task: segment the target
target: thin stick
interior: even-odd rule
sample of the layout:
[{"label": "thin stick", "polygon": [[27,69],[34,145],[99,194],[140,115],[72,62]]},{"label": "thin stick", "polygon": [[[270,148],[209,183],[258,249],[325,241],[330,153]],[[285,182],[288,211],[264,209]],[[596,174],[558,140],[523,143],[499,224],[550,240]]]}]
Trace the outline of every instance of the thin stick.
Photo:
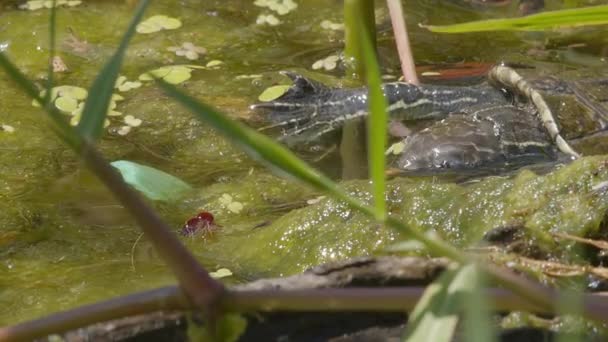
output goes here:
[{"label": "thin stick", "polygon": [[[412,310],[425,290],[425,287],[395,287],[393,288],[343,288],[288,290],[227,291],[219,305],[223,310],[240,312],[255,311],[279,311],[306,312],[323,310],[328,312],[349,311],[404,312]],[[174,285],[117,298],[50,315],[43,318],[0,329],[0,341],[4,342],[30,340],[41,338],[54,333],[61,333],[88,325],[104,321],[162,310],[188,310],[195,309],[182,290]],[[486,295],[492,302],[496,311],[509,311],[520,310],[548,314],[554,313],[537,306],[517,295],[503,289],[491,288],[486,290]],[[601,309],[608,313],[608,297],[603,295],[588,294],[583,296],[586,303],[593,302]]]},{"label": "thin stick", "polygon": [[171,310],[186,309],[190,307],[189,301],[182,290],[176,286],[172,286],[134,294],[109,300],[46,316],[40,319],[24,322],[10,327],[0,328],[0,341],[6,342],[11,341],[28,341],[54,334],[61,333],[95,323],[135,315],[147,313],[157,310]]},{"label": "thin stick", "polygon": [[402,6],[400,0],[387,0],[387,4],[389,11],[394,34],[401,64],[402,73],[406,82],[411,83],[418,86],[420,83],[416,73],[415,64],[407,31],[405,17],[404,19]]},{"label": "thin stick", "polygon": [[[274,290],[240,291],[229,291],[223,301],[223,308],[228,311],[239,311],[243,312],[252,311],[295,311],[299,312],[318,311],[321,307],[324,312],[355,311],[388,312],[408,312],[413,309],[426,289],[425,287],[387,287],[383,288],[336,288],[293,290],[278,291]],[[520,310],[547,314],[550,313],[515,294],[504,289],[492,288],[486,290],[486,295],[493,304],[496,311],[513,311]],[[608,300],[602,300],[604,304],[608,309]]]}]

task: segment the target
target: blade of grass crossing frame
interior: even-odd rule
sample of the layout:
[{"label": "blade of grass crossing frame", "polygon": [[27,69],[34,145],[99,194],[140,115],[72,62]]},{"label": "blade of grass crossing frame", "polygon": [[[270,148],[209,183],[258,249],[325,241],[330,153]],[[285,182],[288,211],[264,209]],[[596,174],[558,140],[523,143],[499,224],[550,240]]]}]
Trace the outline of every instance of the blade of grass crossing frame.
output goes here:
[{"label": "blade of grass crossing frame", "polygon": [[49,28],[49,57],[48,64],[47,81],[46,92],[44,98],[44,106],[50,106],[50,102],[52,94],[51,90],[53,87],[54,79],[53,81],[54,76],[53,59],[55,54],[56,40],[56,16],[57,12],[56,5],[56,0],[53,0],[51,9],[50,13]]},{"label": "blade of grass crossing frame", "polygon": [[367,121],[368,139],[368,166],[373,189],[375,214],[377,220],[383,222],[386,218],[385,187],[385,167],[386,159],[385,154],[387,135],[387,104],[382,89],[380,73],[376,57],[375,49],[368,34],[364,30],[358,29],[358,36],[361,41],[363,60],[368,88],[368,109],[370,114]]},{"label": "blade of grass crossing frame", "polygon": [[137,25],[140,21],[146,8],[150,2],[149,0],[141,0],[130,23],[128,28],[123,37],[118,48],[112,57],[104,66],[93,83],[89,90],[89,95],[86,101],[81,119],[77,127],[78,132],[87,140],[94,141],[101,135],[106,115],[113,92],[115,83],[119,73],[124,55],[130,40],[134,33]]},{"label": "blade of grass crossing frame", "polygon": [[467,293],[467,298],[463,304],[464,316],[464,341],[477,342],[495,342],[497,334],[496,329],[492,314],[491,305],[489,296],[484,295],[484,290],[488,284],[486,275],[474,264],[464,265],[462,272],[465,272],[467,280],[471,282],[472,290]]},{"label": "blade of grass crossing frame", "polygon": [[543,12],[541,13],[518,18],[504,19],[495,19],[469,22],[460,24],[436,26],[434,25],[420,25],[433,32],[444,33],[460,33],[503,30],[524,31],[537,31],[554,29],[559,28],[608,24],[608,5],[602,5],[582,8]]},{"label": "blade of grass crossing frame", "polygon": [[[474,323],[475,334],[471,334],[469,326],[465,326],[465,340],[475,342],[492,342],[494,336],[491,330],[486,330],[492,325],[488,320],[490,314],[482,308],[480,300],[471,300],[479,296],[479,271],[473,263],[456,268],[452,266],[427,288],[410,315],[408,325],[402,340],[409,342],[424,342],[428,341],[441,342],[451,342],[462,312],[469,321],[472,317],[482,320]],[[479,310],[476,315],[470,317],[473,312]],[[486,317],[479,317],[483,313]]]},{"label": "blade of grass crossing frame", "polygon": [[[13,81],[22,88],[25,93],[31,98],[35,100],[42,106],[44,106],[45,100],[39,94],[39,92],[34,83],[29,80],[1,51],[0,54],[0,65]],[[80,147],[80,141],[68,125],[64,118],[54,106],[49,106],[47,110],[51,119],[54,124],[52,127],[61,139],[69,145],[76,149]]]}]

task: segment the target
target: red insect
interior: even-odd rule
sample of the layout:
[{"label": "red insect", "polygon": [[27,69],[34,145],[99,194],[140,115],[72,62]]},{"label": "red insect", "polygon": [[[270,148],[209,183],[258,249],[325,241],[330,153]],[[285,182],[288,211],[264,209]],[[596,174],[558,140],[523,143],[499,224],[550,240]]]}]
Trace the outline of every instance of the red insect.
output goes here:
[{"label": "red insect", "polygon": [[184,225],[181,230],[181,234],[187,236],[191,236],[196,233],[202,234],[204,236],[209,236],[213,234],[220,226],[214,223],[214,217],[210,212],[204,211],[198,214],[194,217],[188,220]]}]

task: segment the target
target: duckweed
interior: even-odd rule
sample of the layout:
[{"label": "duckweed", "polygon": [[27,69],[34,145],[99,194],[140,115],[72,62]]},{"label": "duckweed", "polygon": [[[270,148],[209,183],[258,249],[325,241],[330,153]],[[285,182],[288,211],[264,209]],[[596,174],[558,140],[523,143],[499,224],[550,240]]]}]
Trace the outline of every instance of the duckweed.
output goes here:
[{"label": "duckweed", "polygon": [[179,84],[184,82],[191,78],[191,74],[194,69],[204,69],[205,67],[193,65],[173,65],[169,66],[164,66],[150,71],[140,75],[138,80],[145,81],[151,81],[156,78],[159,78],[171,84]]},{"label": "duckweed", "polygon": [[258,96],[258,100],[265,102],[271,101],[278,98],[287,92],[288,90],[291,86],[289,85],[275,85],[277,86],[272,86],[266,89]]},{"label": "duckweed", "polygon": [[174,52],[178,56],[182,56],[190,60],[197,60],[200,56],[205,55],[207,51],[205,48],[197,46],[190,42],[184,42],[181,46],[177,46],[168,47],[167,50]]},{"label": "duckweed", "polygon": [[172,18],[165,15],[155,15],[145,20],[138,24],[136,31],[143,34],[148,34],[156,32],[163,30],[171,30],[176,29],[182,26],[182,24],[180,20],[176,18]]},{"label": "duckweed", "polygon": [[20,9],[32,11],[40,9],[45,8],[49,9],[53,7],[53,3],[55,3],[55,7],[65,6],[72,7],[80,5],[83,2],[79,0],[54,0],[56,1],[50,0],[30,0],[19,6]]}]

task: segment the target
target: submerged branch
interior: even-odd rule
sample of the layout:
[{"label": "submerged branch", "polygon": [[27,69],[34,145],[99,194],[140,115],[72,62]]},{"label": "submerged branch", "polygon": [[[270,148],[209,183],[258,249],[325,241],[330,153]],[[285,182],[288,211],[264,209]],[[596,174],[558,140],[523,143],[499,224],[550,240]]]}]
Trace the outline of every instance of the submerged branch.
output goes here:
[{"label": "submerged branch", "polygon": [[[395,312],[411,311],[425,291],[425,287],[395,287],[391,288],[343,288],[284,290],[228,290],[219,305],[223,310],[240,312],[257,311],[288,311],[292,312],[339,311],[362,311]],[[57,334],[92,324],[124,317],[148,313],[155,311],[190,310],[194,308],[180,287],[172,286],[134,294],[50,315],[43,318],[0,329],[0,342],[30,340],[44,337],[50,334]],[[520,310],[548,314],[552,314],[506,290],[493,288],[487,290],[487,297],[493,304],[496,311],[507,311]],[[600,301],[608,311],[608,297],[596,295],[586,295],[586,301]]]},{"label": "submerged branch", "polygon": [[61,333],[95,323],[160,310],[176,310],[189,308],[189,302],[180,288],[172,286],[134,294],[109,300],[46,316],[40,319],[30,321],[4,328],[0,328],[0,341],[26,341],[44,337],[48,335]]}]

